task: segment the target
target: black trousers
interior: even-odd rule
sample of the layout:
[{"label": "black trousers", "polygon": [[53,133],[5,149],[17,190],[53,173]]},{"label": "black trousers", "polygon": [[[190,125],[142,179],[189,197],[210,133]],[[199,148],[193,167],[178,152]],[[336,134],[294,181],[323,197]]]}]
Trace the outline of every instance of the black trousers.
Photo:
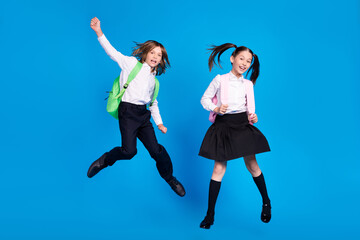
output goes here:
[{"label": "black trousers", "polygon": [[137,151],[136,145],[137,141],[137,138],[142,142],[152,157],[156,162],[156,166],[161,177],[167,181],[171,180],[173,173],[173,169],[171,160],[165,148],[157,142],[153,126],[150,121],[151,114],[149,110],[147,110],[146,105],[137,105],[125,102],[121,102],[118,111],[119,123],[122,141],[122,146],[113,148],[107,155],[105,162],[106,163],[111,166],[118,160],[132,159],[136,155]]}]

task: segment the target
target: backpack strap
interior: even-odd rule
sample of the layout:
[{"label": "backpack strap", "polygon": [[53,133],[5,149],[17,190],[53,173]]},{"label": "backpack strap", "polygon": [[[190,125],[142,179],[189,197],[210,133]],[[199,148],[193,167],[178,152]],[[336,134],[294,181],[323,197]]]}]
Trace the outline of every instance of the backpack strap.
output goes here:
[{"label": "backpack strap", "polygon": [[229,74],[223,74],[225,75],[220,75],[220,83],[221,99],[221,103],[224,104],[228,104],[228,96],[229,82],[229,78],[230,78]]},{"label": "backpack strap", "polygon": [[124,85],[119,94],[116,95],[115,98],[119,98],[121,99],[130,82],[135,78],[141,69],[141,68],[143,64],[141,62],[137,62],[137,63],[130,73],[128,77],[127,81]]},{"label": "backpack strap", "polygon": [[157,78],[155,76],[155,86],[154,91],[153,98],[150,104],[151,107],[153,104],[153,103],[157,97],[158,95],[160,84]]},{"label": "backpack strap", "polygon": [[[229,74],[223,74],[225,75],[220,75],[220,93],[221,103],[223,104],[227,104],[228,102],[228,95],[229,81],[230,77]],[[210,111],[209,117],[209,121],[213,123],[215,122],[216,115],[218,114],[214,113],[216,112]],[[212,99],[212,101],[216,106],[218,102],[218,100],[216,94],[215,95]]]}]

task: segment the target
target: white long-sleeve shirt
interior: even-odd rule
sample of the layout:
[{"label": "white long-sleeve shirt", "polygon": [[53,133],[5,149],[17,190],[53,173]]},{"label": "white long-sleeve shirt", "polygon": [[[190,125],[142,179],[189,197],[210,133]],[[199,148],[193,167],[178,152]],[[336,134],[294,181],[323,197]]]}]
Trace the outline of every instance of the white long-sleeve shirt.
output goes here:
[{"label": "white long-sleeve shirt", "polygon": [[[144,105],[149,104],[152,100],[154,92],[155,82],[155,72],[151,72],[151,68],[148,64],[144,62],[141,69],[135,78],[131,82],[128,86],[123,96],[121,101],[139,105]],[[114,48],[103,34],[98,39],[101,45],[112,60],[116,61],[121,69],[120,80],[120,88],[122,89],[128,78],[128,76],[137,63],[139,61],[134,57],[126,56],[122,54]],[[156,125],[163,124],[160,114],[156,98],[152,105],[149,109]]]},{"label": "white long-sleeve shirt", "polygon": [[[228,107],[225,114],[232,114],[239,113],[247,111],[246,97],[245,80],[242,75],[239,79],[231,72],[230,73],[227,98],[228,103]],[[221,102],[220,79],[220,75],[217,75],[209,85],[201,99],[201,103],[204,108],[209,111],[213,111],[216,107],[220,107],[222,103]],[[215,105],[212,101],[212,99],[216,95],[219,102]]]}]

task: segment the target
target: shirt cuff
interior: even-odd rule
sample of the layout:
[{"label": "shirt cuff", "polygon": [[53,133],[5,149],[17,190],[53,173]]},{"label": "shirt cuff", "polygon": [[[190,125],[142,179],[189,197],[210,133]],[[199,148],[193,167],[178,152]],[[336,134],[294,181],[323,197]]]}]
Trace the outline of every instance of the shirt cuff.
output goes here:
[{"label": "shirt cuff", "polygon": [[103,33],[99,38],[98,36],[98,41],[103,41],[101,40],[105,39],[105,35]]},{"label": "shirt cuff", "polygon": [[161,120],[153,118],[154,121],[156,125],[157,126],[164,123],[161,121],[163,120],[159,119]]},{"label": "shirt cuff", "polygon": [[215,104],[211,104],[209,107],[210,110],[213,111],[214,111],[214,110],[217,106]]}]

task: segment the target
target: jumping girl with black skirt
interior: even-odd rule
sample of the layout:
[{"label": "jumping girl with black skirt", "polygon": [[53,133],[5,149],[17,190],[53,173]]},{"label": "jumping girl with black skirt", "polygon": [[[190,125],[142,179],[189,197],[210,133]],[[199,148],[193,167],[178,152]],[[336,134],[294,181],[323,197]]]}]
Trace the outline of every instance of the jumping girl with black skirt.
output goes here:
[{"label": "jumping girl with black skirt", "polygon": [[[209,58],[209,68],[211,72],[216,56],[220,67],[220,57],[222,53],[230,48],[235,48],[230,58],[232,69],[229,73],[222,75],[217,75],[210,84],[201,99],[201,104],[206,110],[211,111],[211,116],[215,117],[215,121],[209,128],[205,136],[200,149],[199,155],[209,159],[215,160],[214,167],[210,183],[209,191],[208,208],[206,216],[199,226],[208,230],[214,221],[215,207],[216,200],[220,189],[222,179],[225,173],[227,165],[227,161],[243,157],[247,168],[251,174],[260,192],[263,202],[261,216],[261,220],[267,224],[271,218],[271,209],[270,200],[268,196],[264,177],[255,158],[255,154],[270,151],[270,148],[264,135],[255,127],[252,124],[257,122],[257,117],[255,113],[255,105],[253,87],[259,74],[259,68],[260,66],[258,58],[249,48],[242,46],[238,47],[230,42],[219,46],[214,46],[210,49],[212,52]],[[243,75],[246,71],[251,72],[250,80],[245,79]]]}]

